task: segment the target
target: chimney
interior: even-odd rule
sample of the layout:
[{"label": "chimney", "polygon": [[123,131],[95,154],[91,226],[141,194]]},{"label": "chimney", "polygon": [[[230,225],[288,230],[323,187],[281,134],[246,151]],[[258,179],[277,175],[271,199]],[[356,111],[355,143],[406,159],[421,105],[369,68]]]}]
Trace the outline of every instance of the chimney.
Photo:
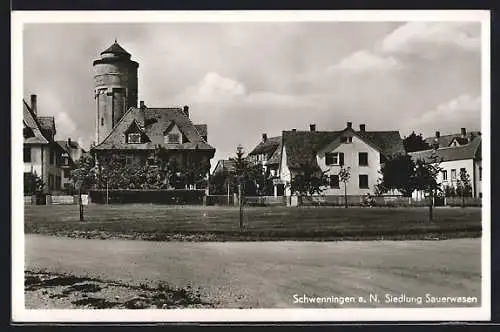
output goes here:
[{"label": "chimney", "polygon": [[440,138],[440,133],[441,132],[437,131],[435,133],[435,138]]},{"label": "chimney", "polygon": [[366,128],[366,125],[364,124],[360,124],[360,132],[365,132]]},{"label": "chimney", "polygon": [[310,124],[310,130],[311,132],[315,132],[316,130],[316,124]]},{"label": "chimney", "polygon": [[352,122],[347,122],[347,128],[352,128]]},{"label": "chimney", "polygon": [[71,138],[68,138],[67,141],[68,147],[71,148]]},{"label": "chimney", "polygon": [[264,133],[262,135],[262,142],[266,142],[267,140],[267,135],[268,134]]},{"label": "chimney", "polygon": [[183,109],[185,115],[189,118],[189,108],[188,106],[184,106]]},{"label": "chimney", "polygon": [[145,104],[143,100],[141,100],[140,103],[140,109],[145,109],[146,108]]},{"label": "chimney", "polygon": [[35,94],[33,94],[29,97],[31,97],[31,108],[34,114],[37,115],[37,95]]},{"label": "chimney", "polygon": [[461,128],[461,137],[464,138],[466,137],[466,128]]},{"label": "chimney", "polygon": [[296,129],[294,128],[290,130],[293,132],[296,132]]}]

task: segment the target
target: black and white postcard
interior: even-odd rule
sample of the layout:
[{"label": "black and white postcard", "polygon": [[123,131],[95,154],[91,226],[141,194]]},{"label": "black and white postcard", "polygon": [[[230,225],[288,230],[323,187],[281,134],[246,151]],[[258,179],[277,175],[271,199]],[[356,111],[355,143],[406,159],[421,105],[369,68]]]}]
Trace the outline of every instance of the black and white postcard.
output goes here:
[{"label": "black and white postcard", "polygon": [[12,12],[12,46],[13,320],[21,322],[135,322],[410,321],[478,321],[490,319],[490,61],[490,17],[488,11],[343,11],[105,12]]}]

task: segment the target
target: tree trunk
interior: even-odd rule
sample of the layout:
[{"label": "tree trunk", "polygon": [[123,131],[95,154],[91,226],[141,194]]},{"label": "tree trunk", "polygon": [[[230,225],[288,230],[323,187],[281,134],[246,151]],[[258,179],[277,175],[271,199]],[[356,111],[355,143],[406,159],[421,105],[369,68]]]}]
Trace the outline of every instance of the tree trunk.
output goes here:
[{"label": "tree trunk", "polygon": [[462,193],[462,208],[465,208],[465,195],[466,194]]},{"label": "tree trunk", "polygon": [[432,222],[433,220],[433,192],[431,189],[429,196],[429,221]]},{"label": "tree trunk", "polygon": [[345,208],[348,208],[347,195],[346,181],[344,184],[344,200]]},{"label": "tree trunk", "polygon": [[239,212],[239,225],[241,231],[243,228],[243,213],[242,196],[242,192],[241,183],[239,183],[238,186],[238,194]]},{"label": "tree trunk", "polygon": [[82,192],[80,187],[79,192],[79,219],[80,221],[84,221],[84,214],[82,200]]}]

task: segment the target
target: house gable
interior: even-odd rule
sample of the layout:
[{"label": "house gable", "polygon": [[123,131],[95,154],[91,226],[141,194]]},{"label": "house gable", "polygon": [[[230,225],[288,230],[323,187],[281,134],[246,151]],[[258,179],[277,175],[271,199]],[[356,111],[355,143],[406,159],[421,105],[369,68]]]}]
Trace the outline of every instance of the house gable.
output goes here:
[{"label": "house gable", "polygon": [[[129,150],[152,150],[159,146],[169,149],[182,150],[203,150],[211,153],[215,153],[215,149],[204,141],[198,132],[194,125],[181,108],[148,108],[142,109],[131,107],[124,115],[106,138],[98,145],[93,149],[98,150],[108,150],[112,149]],[[124,132],[129,128],[133,121],[136,121],[138,126],[146,134],[150,141],[140,144],[127,144],[125,138]],[[165,133],[176,125],[177,130],[182,136],[182,143],[176,144],[165,144]]]}]

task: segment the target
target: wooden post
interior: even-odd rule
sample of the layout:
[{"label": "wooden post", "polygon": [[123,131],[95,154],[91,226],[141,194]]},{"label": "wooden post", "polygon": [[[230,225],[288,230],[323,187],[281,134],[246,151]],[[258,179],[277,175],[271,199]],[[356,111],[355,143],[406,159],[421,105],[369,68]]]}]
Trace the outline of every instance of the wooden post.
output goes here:
[{"label": "wooden post", "polygon": [[230,185],[228,181],[227,186],[227,203],[229,207],[230,204]]},{"label": "wooden post", "polygon": [[84,221],[84,217],[82,199],[82,194],[81,187],[80,185],[79,194],[79,219],[80,221]]},{"label": "wooden post", "polygon": [[109,181],[110,180],[106,179],[106,205],[110,204],[109,203],[109,189],[108,185]]}]

